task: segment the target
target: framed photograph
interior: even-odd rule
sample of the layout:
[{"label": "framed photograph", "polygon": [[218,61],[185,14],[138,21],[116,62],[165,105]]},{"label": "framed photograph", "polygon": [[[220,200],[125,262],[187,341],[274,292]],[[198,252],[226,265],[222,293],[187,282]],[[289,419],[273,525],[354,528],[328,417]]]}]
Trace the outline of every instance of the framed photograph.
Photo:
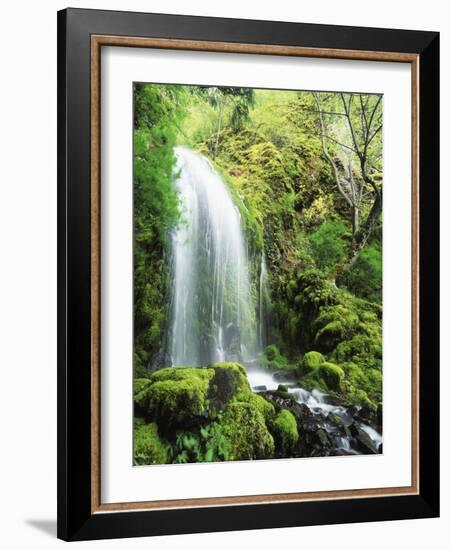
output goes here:
[{"label": "framed photograph", "polygon": [[59,198],[58,537],[76,540],[431,517],[439,515],[438,177],[439,133],[439,34],[431,32],[69,9],[58,13],[58,186]]}]

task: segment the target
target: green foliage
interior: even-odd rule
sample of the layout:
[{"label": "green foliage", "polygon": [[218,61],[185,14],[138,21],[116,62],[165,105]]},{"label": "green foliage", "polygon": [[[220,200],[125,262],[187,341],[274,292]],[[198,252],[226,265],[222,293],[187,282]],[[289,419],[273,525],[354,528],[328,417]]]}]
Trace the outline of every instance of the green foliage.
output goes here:
[{"label": "green foliage", "polygon": [[217,423],[213,423],[203,428],[200,429],[201,438],[204,440],[205,450],[203,461],[207,462],[220,461],[225,461],[229,460],[230,446],[228,439],[224,436],[221,425]]},{"label": "green foliage", "polygon": [[380,244],[375,243],[362,250],[351,269],[343,273],[338,282],[340,285],[345,287],[351,292],[357,296],[373,302],[382,303],[382,252]]},{"label": "green foliage", "polygon": [[288,359],[280,353],[279,348],[273,344],[266,347],[263,356],[259,357],[258,361],[260,365],[268,367],[272,369],[286,369],[289,365]]},{"label": "green foliage", "polygon": [[161,439],[158,433],[158,426],[154,423],[148,424],[136,423],[134,430],[134,464],[137,465],[162,464],[167,463],[169,448],[168,444]]},{"label": "green foliage", "polygon": [[185,90],[178,86],[165,86],[142,84],[134,84],[134,171],[133,175],[134,195],[134,322],[135,347],[134,360],[136,375],[141,376],[145,374],[143,369],[153,354],[158,350],[167,326],[168,317],[166,306],[169,287],[167,257],[167,243],[169,230],[176,225],[179,219],[178,197],[172,186],[175,176],[175,158],[173,148],[175,144],[178,124],[184,116]]},{"label": "green foliage", "polygon": [[228,439],[223,435],[221,426],[217,423],[212,423],[202,428],[197,432],[190,432],[180,431],[176,432],[175,441],[171,449],[171,462],[176,464],[185,463],[209,462],[229,460],[229,449],[230,445]]},{"label": "green foliage", "polygon": [[347,244],[347,239],[349,236],[349,231],[344,221],[339,219],[326,219],[322,224],[309,235],[309,239],[312,253],[318,267],[325,272],[328,273],[339,263],[343,260],[346,254]]},{"label": "green foliage", "polygon": [[273,424],[274,436],[276,446],[287,453],[289,453],[294,447],[299,439],[299,435],[296,420],[293,414],[287,409],[282,409],[276,417]]}]

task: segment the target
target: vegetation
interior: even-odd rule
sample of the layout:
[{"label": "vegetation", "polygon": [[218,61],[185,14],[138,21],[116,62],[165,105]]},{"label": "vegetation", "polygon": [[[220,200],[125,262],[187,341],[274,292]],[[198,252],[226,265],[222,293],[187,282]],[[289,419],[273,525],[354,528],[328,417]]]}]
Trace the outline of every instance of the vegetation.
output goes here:
[{"label": "vegetation", "polygon": [[[241,460],[271,458],[274,452],[274,438],[270,431],[275,412],[273,406],[262,397],[252,392],[243,367],[238,364],[229,363],[195,368],[167,368],[152,374],[149,379],[139,379],[135,381],[135,418],[140,418],[142,422],[135,431],[135,463],[140,465],[147,455],[151,464],[157,458],[162,459],[164,450],[168,449],[162,462],[188,462],[226,460]],[[152,427],[146,431],[142,431],[144,426]],[[157,424],[159,435],[154,429]]]},{"label": "vegetation", "polygon": [[288,453],[293,449],[299,438],[299,436],[296,419],[292,413],[288,409],[283,409],[277,416],[274,421],[274,431],[276,440],[282,450]]},{"label": "vegetation", "polygon": [[[266,298],[266,348],[258,360],[261,367],[295,376],[302,387],[326,392],[345,404],[359,405],[375,412],[382,397],[382,97],[378,95],[259,90],[232,88],[136,84],[134,92],[134,246],[135,414],[140,420],[135,428],[135,463],[180,462],[257,459],[292,453],[303,442],[299,423],[290,411],[251,391],[241,364],[233,363],[196,368],[164,368],[152,374],[152,366],[164,350],[170,320],[168,239],[171,230],[183,221],[173,182],[177,176],[174,145],[185,145],[206,155],[223,178],[240,213],[249,249],[253,296],[258,296],[258,280],[263,250],[266,256],[270,300]],[[164,359],[157,368],[169,366]]]}]

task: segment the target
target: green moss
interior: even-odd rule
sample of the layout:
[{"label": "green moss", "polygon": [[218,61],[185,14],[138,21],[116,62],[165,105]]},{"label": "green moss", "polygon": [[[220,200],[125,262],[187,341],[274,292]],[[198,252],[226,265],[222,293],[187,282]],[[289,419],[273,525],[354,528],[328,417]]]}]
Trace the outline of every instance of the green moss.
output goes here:
[{"label": "green moss", "polygon": [[168,435],[180,429],[190,431],[216,419],[233,402],[246,403],[262,416],[264,420],[269,422],[274,417],[274,406],[263,397],[253,393],[251,389],[243,366],[237,363],[223,363],[206,367],[190,368],[173,368],[163,369],[153,374],[150,380],[140,379],[135,381],[135,402],[139,407],[139,414],[156,422],[164,434]]},{"label": "green moss", "polygon": [[280,354],[278,349],[277,346],[273,345],[268,345],[265,350],[265,354],[268,360],[271,361],[275,360]]},{"label": "green moss", "polygon": [[329,389],[335,391],[339,391],[341,388],[341,386],[344,375],[343,369],[337,365],[329,362],[324,362],[319,368],[319,373],[321,377],[324,381]]},{"label": "green moss", "polygon": [[140,423],[135,423],[134,436],[134,464],[137,465],[163,464],[167,463],[169,447],[160,437],[158,433],[158,429],[156,423],[146,424]]},{"label": "green moss", "polygon": [[148,411],[149,402],[148,401],[148,390],[151,385],[151,381],[146,378],[142,379],[135,379],[133,383],[134,386],[133,389],[135,407],[135,411],[144,416],[146,416]]},{"label": "green moss", "polygon": [[278,370],[282,369],[293,368],[293,366],[290,366],[287,358],[281,354],[277,346],[273,344],[266,347],[264,354],[260,357],[258,361],[260,365],[273,369],[277,369]]},{"label": "green moss", "polygon": [[[377,334],[368,335],[368,333],[363,333],[357,334],[350,339],[339,343],[331,356],[339,363],[348,362],[352,362],[371,367],[376,367],[380,368],[382,364],[382,341],[381,334],[378,330]],[[370,332],[370,328],[366,326],[366,330]]]},{"label": "green moss", "polygon": [[321,364],[325,362],[325,358],[320,352],[314,351],[308,351],[303,357],[299,365],[299,374],[304,375],[302,374],[307,374],[318,369]]},{"label": "green moss", "polygon": [[[252,392],[247,377],[245,369],[240,363],[218,363],[213,365],[215,376],[211,382],[211,386],[217,385],[216,386],[218,392],[223,391],[224,380],[227,378],[233,392],[237,396],[246,395]],[[226,402],[225,398],[222,402]]]},{"label": "green moss", "polygon": [[210,368],[168,368],[156,372],[150,379],[151,385],[145,390],[148,408],[148,414],[163,428],[168,428],[174,426],[191,424],[196,418],[208,415],[209,405],[207,398],[210,381],[214,375],[214,370]]},{"label": "green moss", "polygon": [[299,435],[296,420],[293,414],[288,409],[282,409],[276,417],[273,424],[273,431],[276,444],[282,451],[289,452],[293,449],[299,439]]},{"label": "green moss", "polygon": [[316,330],[315,341],[321,349],[327,352],[332,350],[341,342],[351,336],[358,326],[359,320],[357,313],[339,304],[323,308],[314,323],[314,330]]},{"label": "green moss", "polygon": [[257,394],[250,393],[248,397],[248,401],[261,413],[264,418],[266,423],[269,423],[273,419],[275,412],[274,406],[268,401],[263,397]]},{"label": "green moss", "polygon": [[225,413],[219,421],[222,433],[228,441],[229,449],[229,460],[242,460],[272,458],[274,451],[274,440],[267,428],[263,414],[258,409],[254,404],[241,402],[233,402],[229,404]]},{"label": "green moss", "polygon": [[382,399],[382,373],[378,370],[374,368],[368,368],[362,367],[355,363],[350,362],[341,364],[345,374],[343,398],[348,404],[359,405],[363,405],[375,411],[377,404]]}]

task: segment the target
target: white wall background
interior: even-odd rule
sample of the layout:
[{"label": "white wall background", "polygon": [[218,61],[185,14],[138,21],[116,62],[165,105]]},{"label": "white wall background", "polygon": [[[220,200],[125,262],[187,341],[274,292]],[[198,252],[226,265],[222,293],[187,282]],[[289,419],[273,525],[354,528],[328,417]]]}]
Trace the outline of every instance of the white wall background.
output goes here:
[{"label": "white wall background", "polygon": [[[27,0],[2,6],[0,113],[0,259],[0,359],[1,371],[0,394],[0,541],[3,548],[50,549],[62,544],[56,537],[56,11],[67,6],[65,2],[52,0],[40,3]],[[451,227],[449,182],[451,175],[447,157],[451,148],[449,131],[450,113],[451,19],[442,0],[412,0],[407,4],[390,0],[366,3],[361,0],[323,0],[319,2],[295,2],[288,0],[249,2],[230,0],[224,3],[201,0],[107,1],[71,0],[71,7],[82,7],[305,22],[434,30],[442,32],[442,207],[442,282],[451,280],[450,244]],[[450,477],[450,401],[448,394],[451,381],[448,365],[442,360],[442,519],[240,532],[83,543],[83,547],[144,548],[151,542],[154,548],[217,549],[249,546],[263,548],[281,547],[371,549],[400,546],[421,549],[449,538],[449,523],[451,518]],[[449,285],[442,284],[442,359],[450,356],[451,307]]]}]

